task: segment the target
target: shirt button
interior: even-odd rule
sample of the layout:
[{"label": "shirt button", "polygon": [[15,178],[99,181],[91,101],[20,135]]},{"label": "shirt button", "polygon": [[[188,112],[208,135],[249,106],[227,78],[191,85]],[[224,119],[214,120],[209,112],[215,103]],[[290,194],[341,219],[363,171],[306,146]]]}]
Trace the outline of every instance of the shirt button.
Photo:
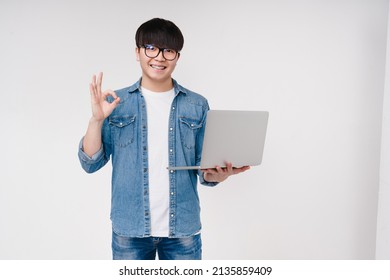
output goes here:
[{"label": "shirt button", "polygon": [[122,122],[119,123],[121,127],[123,124]]},{"label": "shirt button", "polygon": [[170,173],[173,173],[174,171],[175,170],[170,170]]},{"label": "shirt button", "polygon": [[195,126],[193,125],[195,124],[191,124],[191,127]]},{"label": "shirt button", "polygon": [[171,195],[174,195],[174,192],[171,192]]},{"label": "shirt button", "polygon": [[173,213],[172,215],[171,213],[171,217],[174,217]]},{"label": "shirt button", "polygon": [[170,149],[170,153],[174,152],[173,151],[173,149]]},{"label": "shirt button", "polygon": [[171,131],[174,129],[171,127],[170,130]]},{"label": "shirt button", "polygon": [[172,107],[173,110],[175,110],[175,107]]}]

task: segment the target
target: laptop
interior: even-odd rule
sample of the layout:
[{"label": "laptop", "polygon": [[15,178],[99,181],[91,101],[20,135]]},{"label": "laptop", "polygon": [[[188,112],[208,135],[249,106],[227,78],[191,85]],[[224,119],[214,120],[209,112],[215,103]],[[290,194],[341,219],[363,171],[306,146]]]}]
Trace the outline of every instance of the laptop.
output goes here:
[{"label": "laptop", "polygon": [[245,111],[223,110],[209,110],[207,115],[204,139],[200,166],[171,166],[166,169],[173,170],[206,169],[218,166],[226,167],[225,162],[231,162],[233,167],[252,166],[260,165],[262,160],[268,121],[269,112],[263,111]]}]

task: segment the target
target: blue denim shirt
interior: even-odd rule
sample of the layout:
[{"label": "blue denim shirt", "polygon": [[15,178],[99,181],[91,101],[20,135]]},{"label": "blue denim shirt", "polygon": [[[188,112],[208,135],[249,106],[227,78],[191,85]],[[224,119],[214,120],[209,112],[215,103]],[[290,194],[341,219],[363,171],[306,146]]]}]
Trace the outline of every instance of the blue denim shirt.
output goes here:
[{"label": "blue denim shirt", "polygon": [[[116,91],[117,96],[122,100],[112,113],[104,122],[102,130],[102,147],[96,154],[90,157],[83,152],[81,139],[78,155],[83,169],[89,173],[95,172],[104,166],[111,158],[113,167],[112,172],[112,185],[111,218],[114,231],[119,235],[131,237],[149,237],[151,232],[150,217],[148,171],[148,149],[146,104],[140,90],[140,80],[132,86]],[[160,124],[169,128],[169,137],[167,151],[169,155],[169,166],[195,166],[200,165],[201,152],[203,140],[206,116],[209,107],[206,99],[200,95],[186,89],[173,80],[175,95],[171,108],[169,119],[169,124]],[[194,235],[201,230],[199,197],[197,190],[197,176],[201,184],[213,187],[217,184],[204,181],[202,172],[197,170],[190,170],[170,171],[169,178],[170,197],[169,208],[169,237],[184,237]]]}]

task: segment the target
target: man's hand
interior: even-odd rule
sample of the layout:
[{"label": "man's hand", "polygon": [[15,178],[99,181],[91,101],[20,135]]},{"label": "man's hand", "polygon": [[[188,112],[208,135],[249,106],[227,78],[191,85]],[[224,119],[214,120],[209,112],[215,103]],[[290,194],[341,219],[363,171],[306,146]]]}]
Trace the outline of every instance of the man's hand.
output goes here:
[{"label": "man's hand", "polygon": [[[115,108],[120,102],[120,98],[116,96],[115,92],[111,90],[107,90],[102,93],[101,89],[103,73],[101,71],[96,81],[96,75],[93,75],[92,81],[90,84],[90,88],[91,100],[93,119],[98,122],[102,121],[110,115]],[[111,104],[105,99],[110,95],[115,99]]]},{"label": "man's hand", "polygon": [[222,182],[226,180],[229,176],[234,175],[241,173],[250,169],[250,166],[245,166],[238,168],[232,167],[232,163],[228,162],[226,164],[226,168],[222,168],[218,166],[216,166],[216,168],[211,169],[207,169],[201,170],[204,172],[203,176],[205,181],[210,182]]},{"label": "man's hand", "polygon": [[[112,112],[119,103],[121,99],[117,97],[114,91],[108,90],[102,93],[101,91],[102,77],[104,73],[100,72],[97,81],[95,75],[94,75],[90,84],[90,90],[92,110],[92,116],[89,122],[88,128],[83,141],[83,150],[88,156],[92,157],[102,146],[101,133],[103,122]],[[110,94],[114,99],[113,103],[108,103],[107,98]]]}]

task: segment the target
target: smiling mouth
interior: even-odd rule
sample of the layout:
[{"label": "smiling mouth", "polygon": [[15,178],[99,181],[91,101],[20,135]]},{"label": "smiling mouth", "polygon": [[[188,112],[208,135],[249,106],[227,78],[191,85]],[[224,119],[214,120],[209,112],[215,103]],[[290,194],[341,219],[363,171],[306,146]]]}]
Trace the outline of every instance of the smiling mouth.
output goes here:
[{"label": "smiling mouth", "polygon": [[168,67],[156,65],[150,65],[153,69],[162,70],[166,69]]}]

